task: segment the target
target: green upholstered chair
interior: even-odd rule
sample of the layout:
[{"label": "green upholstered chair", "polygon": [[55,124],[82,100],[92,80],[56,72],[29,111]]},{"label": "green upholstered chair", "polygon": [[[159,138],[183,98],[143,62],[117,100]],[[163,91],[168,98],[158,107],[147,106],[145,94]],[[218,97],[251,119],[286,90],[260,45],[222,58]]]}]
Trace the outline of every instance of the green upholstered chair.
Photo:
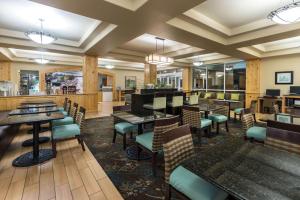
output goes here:
[{"label": "green upholstered chair", "polygon": [[228,121],[228,117],[229,107],[227,106],[222,106],[220,109],[213,111],[214,112],[207,117],[211,120],[212,120],[213,124],[212,122],[213,127],[215,122],[216,124],[216,132],[218,135],[219,131],[219,127],[221,123],[222,124],[224,123],[226,127],[226,131],[229,132]]},{"label": "green upholstered chair", "polygon": [[176,194],[185,199],[198,200],[224,200],[228,197],[227,193],[208,182],[190,171],[182,166],[181,167],[181,163],[191,158],[194,154],[194,147],[189,125],[185,125],[165,132],[164,139],[163,147],[165,164],[165,179],[167,186],[166,185],[167,191],[166,189],[165,199],[167,200],[171,199],[172,191],[176,191]]},{"label": "green upholstered chair", "polygon": [[[254,118],[255,123],[256,121],[256,114],[255,116],[257,104],[257,100],[252,100],[250,106],[249,110],[252,114]],[[234,119],[235,121],[238,115],[240,120],[241,120],[242,115],[245,108],[238,108],[234,109]]]},{"label": "green upholstered chair", "polygon": [[163,110],[165,114],[166,112],[166,94],[162,93],[156,93],[154,94],[153,103],[149,104],[144,104],[143,107],[145,109],[152,110],[154,113],[154,111],[158,111]]},{"label": "green upholstered chair", "polygon": [[85,108],[81,107],[80,107],[79,111],[76,116],[75,122],[74,124],[70,124],[52,127],[51,135],[52,145],[52,149],[54,157],[56,157],[56,152],[57,154],[56,147],[56,143],[60,141],[68,140],[73,139],[77,139],[79,144],[81,144],[83,151],[85,151],[85,149],[82,136],[82,130],[85,118],[85,112],[86,112]]},{"label": "green upholstered chair", "polygon": [[[123,138],[123,147],[124,151],[126,149],[126,145],[127,135],[128,134],[130,133],[131,139],[132,137],[133,132],[137,132],[138,130],[138,126],[127,122],[122,121],[118,120],[120,119],[114,118],[114,130],[113,141],[111,142],[115,143],[117,134],[121,135]],[[127,112],[131,110],[131,106],[129,105],[124,105],[122,106],[114,106],[113,109],[113,113],[122,112]]]},{"label": "green upholstered chair", "polygon": [[201,118],[201,113],[199,109],[199,107],[185,106],[183,106],[182,111],[183,114],[182,121],[184,125],[189,125],[190,127],[191,128],[196,130],[197,135],[199,139],[199,143],[201,144],[202,130],[206,131],[208,135],[209,135],[211,131],[212,121],[209,119]]},{"label": "green upholstered chair", "polygon": [[167,103],[167,106],[171,108],[172,110],[172,114],[175,115],[176,113],[176,109],[180,109],[180,113],[181,113],[181,109],[183,105],[183,93],[181,92],[174,92],[172,97],[172,101]]},{"label": "green upholstered chair", "polygon": [[136,142],[138,150],[138,160],[139,160],[141,148],[152,153],[152,168],[153,174],[155,177],[156,173],[156,166],[157,156],[159,152],[162,152],[163,148],[162,146],[163,142],[164,132],[172,129],[178,127],[179,123],[179,119],[178,115],[173,117],[167,118],[156,119],[154,123],[154,128],[153,132],[149,132],[136,136]]},{"label": "green upholstered chair", "polygon": [[58,110],[61,111],[65,111],[67,106],[68,98],[66,97],[63,104],[63,107],[58,107]]},{"label": "green upholstered chair", "polygon": [[70,114],[71,104],[71,100],[68,100],[66,105],[66,109],[62,111],[61,111],[64,115],[65,116],[69,116]]},{"label": "green upholstered chair", "polygon": [[64,125],[70,124],[74,124],[75,122],[76,117],[78,109],[78,105],[77,103],[73,103],[73,105],[71,109],[70,110],[70,116],[65,116],[64,119],[54,120],[50,123],[52,123],[51,125],[52,127]]},{"label": "green upholstered chair", "polygon": [[245,137],[245,139],[250,139],[251,141],[256,140],[254,141],[264,142],[266,138],[266,128],[264,127],[255,126],[254,123],[254,119],[252,113],[247,113],[249,114],[243,114],[242,119],[243,128],[246,134]]}]

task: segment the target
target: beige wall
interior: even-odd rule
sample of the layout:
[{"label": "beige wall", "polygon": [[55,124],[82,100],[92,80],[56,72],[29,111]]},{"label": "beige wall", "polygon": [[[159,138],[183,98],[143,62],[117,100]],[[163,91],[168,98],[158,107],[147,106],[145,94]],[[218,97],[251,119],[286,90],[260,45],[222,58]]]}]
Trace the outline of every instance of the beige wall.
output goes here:
[{"label": "beige wall", "polygon": [[125,76],[136,76],[137,82],[137,89],[139,89],[143,87],[144,85],[144,71],[131,70],[115,69],[110,70],[114,73],[115,73],[116,79],[116,88],[121,87],[121,89],[125,89]]},{"label": "beige wall", "polygon": [[282,71],[294,71],[294,85],[296,86],[300,86],[300,56],[298,55],[290,55],[288,56],[283,56],[271,58],[262,59],[261,68],[261,78],[260,89],[261,94],[264,94],[266,89],[281,89],[281,95],[288,94],[289,92],[289,87],[292,85],[275,85],[275,72]]}]

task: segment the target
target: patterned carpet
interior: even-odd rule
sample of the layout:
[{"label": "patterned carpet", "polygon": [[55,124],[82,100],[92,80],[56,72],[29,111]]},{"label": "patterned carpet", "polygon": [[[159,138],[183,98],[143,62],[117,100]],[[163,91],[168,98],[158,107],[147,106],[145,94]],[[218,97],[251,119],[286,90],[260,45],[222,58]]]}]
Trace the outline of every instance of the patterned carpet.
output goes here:
[{"label": "patterned carpet", "polygon": [[[164,172],[163,159],[161,155],[158,160],[157,177],[152,176],[151,160],[136,161],[127,159],[126,153],[122,148],[122,136],[117,136],[116,144],[112,144],[113,130],[113,117],[102,117],[104,118],[91,119],[86,121],[85,142],[93,154],[125,199],[141,199],[145,200],[164,199],[164,195],[165,187],[163,178]],[[229,124],[230,134],[226,133],[224,126],[222,124],[220,134],[211,138],[203,138],[202,144],[201,148],[196,136],[194,140],[196,152],[200,152],[206,148],[213,148],[214,145],[224,142],[226,137],[238,137],[243,140],[243,133],[241,127],[241,122],[231,122]],[[128,145],[134,145],[134,139],[128,139]]]}]

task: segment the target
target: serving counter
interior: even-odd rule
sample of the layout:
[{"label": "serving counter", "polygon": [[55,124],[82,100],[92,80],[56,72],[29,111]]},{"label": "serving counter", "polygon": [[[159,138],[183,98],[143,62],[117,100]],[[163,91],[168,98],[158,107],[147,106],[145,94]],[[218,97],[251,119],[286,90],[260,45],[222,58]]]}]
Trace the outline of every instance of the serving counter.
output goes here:
[{"label": "serving counter", "polygon": [[98,110],[98,98],[97,93],[93,94],[67,94],[47,95],[43,95],[31,96],[27,95],[23,96],[10,96],[0,97],[0,111],[4,111],[16,109],[21,103],[25,101],[42,100],[51,100],[57,104],[59,106],[63,106],[64,100],[67,96],[72,102],[76,102],[81,106],[82,106],[86,108],[87,112],[93,112]]}]

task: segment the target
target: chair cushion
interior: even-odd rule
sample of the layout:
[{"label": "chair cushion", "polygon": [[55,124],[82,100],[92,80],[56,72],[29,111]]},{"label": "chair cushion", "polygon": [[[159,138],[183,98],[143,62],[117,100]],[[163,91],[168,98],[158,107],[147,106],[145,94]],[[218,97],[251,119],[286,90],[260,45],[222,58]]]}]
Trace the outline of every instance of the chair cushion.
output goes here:
[{"label": "chair cushion", "polygon": [[262,127],[254,126],[250,128],[246,131],[246,136],[249,138],[253,138],[259,141],[264,141],[266,138],[266,128]]},{"label": "chair cushion", "polygon": [[52,132],[54,140],[55,139],[59,139],[75,137],[76,135],[80,135],[80,129],[79,125],[75,124],[69,124],[67,125],[57,126],[52,128]]},{"label": "chair cushion", "polygon": [[212,122],[210,119],[201,119],[201,128],[208,127],[206,126],[211,126]]},{"label": "chair cushion", "polygon": [[223,93],[217,93],[217,99],[222,100],[225,98],[225,94]]},{"label": "chair cushion", "polygon": [[116,124],[115,123],[115,128],[118,133],[124,134],[135,131],[138,129],[137,125],[134,125],[130,123],[126,122],[121,122]]},{"label": "chair cushion", "polygon": [[58,107],[59,112],[60,111],[64,111],[64,108],[62,107]]},{"label": "chair cushion", "polygon": [[68,116],[63,119],[55,120],[52,121],[52,125],[53,127],[58,126],[70,124],[73,124],[74,123],[74,119],[72,117]]},{"label": "chair cushion", "polygon": [[215,122],[219,123],[224,122],[228,120],[228,117],[224,115],[218,114],[212,114],[208,116],[209,119]]},{"label": "chair cushion", "polygon": [[240,94],[236,93],[232,93],[231,96],[231,100],[238,101],[240,100]]},{"label": "chair cushion", "polygon": [[243,108],[236,108],[234,111],[234,113],[238,114],[242,114],[240,113],[245,109]]},{"label": "chair cushion", "polygon": [[62,111],[62,112],[64,116],[68,116],[68,112],[66,111]]},{"label": "chair cushion", "polygon": [[137,135],[136,138],[136,142],[149,150],[152,151],[153,135],[154,135],[153,132],[146,132],[148,133],[144,133],[140,135]]},{"label": "chair cushion", "polygon": [[179,166],[171,173],[170,178],[170,185],[183,194],[188,197],[192,200],[222,200],[226,199],[228,195],[227,193],[208,182],[181,166]]},{"label": "chair cushion", "polygon": [[205,99],[210,98],[212,94],[213,93],[207,92],[204,96]]}]

